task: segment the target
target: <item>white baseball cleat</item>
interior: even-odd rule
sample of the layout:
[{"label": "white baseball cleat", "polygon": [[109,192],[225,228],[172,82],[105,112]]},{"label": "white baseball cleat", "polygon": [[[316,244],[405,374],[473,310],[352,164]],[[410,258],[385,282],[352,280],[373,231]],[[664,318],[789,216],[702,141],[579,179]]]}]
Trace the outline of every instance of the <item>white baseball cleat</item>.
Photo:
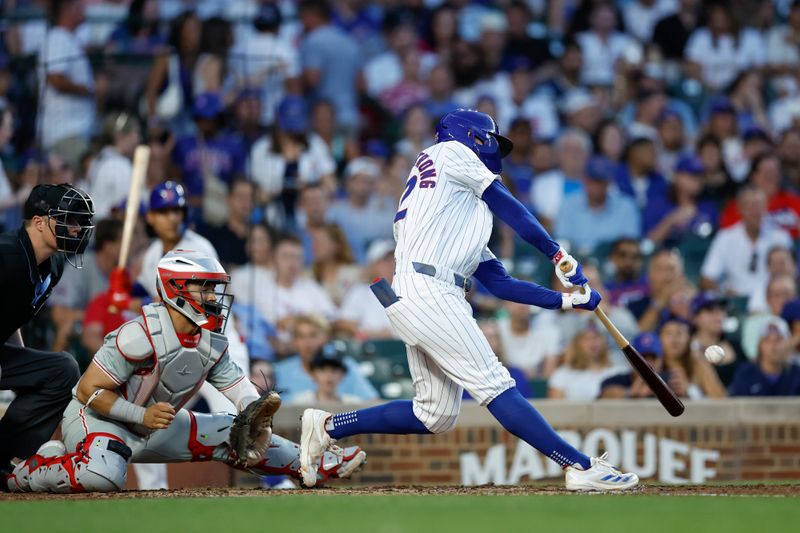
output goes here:
[{"label": "white baseball cleat", "polygon": [[578,464],[566,468],[566,489],[572,491],[618,491],[627,490],[637,486],[639,479],[635,473],[623,473],[607,461],[607,453],[604,453],[600,458],[591,458],[591,467],[587,470],[583,470]]},{"label": "white baseball cleat", "polygon": [[322,410],[309,408],[305,410],[302,416],[302,430],[300,442],[300,471],[304,485],[309,488],[317,483],[317,474],[322,456],[334,442],[325,429],[326,422],[332,415],[328,412]]}]

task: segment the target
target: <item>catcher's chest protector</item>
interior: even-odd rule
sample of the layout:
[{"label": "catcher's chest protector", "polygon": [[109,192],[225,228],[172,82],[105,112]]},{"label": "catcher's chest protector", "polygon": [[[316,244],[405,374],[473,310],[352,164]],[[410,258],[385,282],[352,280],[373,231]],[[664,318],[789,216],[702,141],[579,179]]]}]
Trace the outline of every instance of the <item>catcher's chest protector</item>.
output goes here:
[{"label": "catcher's chest protector", "polygon": [[[224,354],[229,344],[224,336],[201,329],[201,336],[197,347],[192,348],[181,345],[166,309],[162,304],[145,305],[142,310],[144,318],[145,330],[155,353],[152,359],[153,367],[144,371],[138,371],[126,383],[127,400],[144,407],[159,402],[166,402],[178,410],[193,396],[202,385],[211,370]],[[131,428],[139,434],[148,434],[152,431],[137,424]]]}]

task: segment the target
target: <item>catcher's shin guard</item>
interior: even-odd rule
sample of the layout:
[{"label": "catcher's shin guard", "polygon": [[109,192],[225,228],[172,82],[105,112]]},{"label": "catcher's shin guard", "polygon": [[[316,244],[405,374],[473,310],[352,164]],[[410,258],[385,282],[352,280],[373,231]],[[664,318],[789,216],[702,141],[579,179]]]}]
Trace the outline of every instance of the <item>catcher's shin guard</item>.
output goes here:
[{"label": "catcher's shin guard", "polygon": [[[130,448],[116,436],[106,433],[90,433],[75,452],[47,458],[39,453],[17,466],[7,482],[11,491],[28,492],[44,492],[65,493],[88,492],[110,492],[123,490],[127,475],[127,464],[131,454]],[[44,445],[39,451],[44,452]]]},{"label": "catcher's shin guard", "polygon": [[[274,433],[265,459],[249,467],[238,467],[230,460],[229,465],[260,476],[287,475],[301,480],[299,453],[299,445]],[[332,478],[347,478],[362,467],[366,459],[366,453],[359,447],[355,446],[342,449],[335,446],[330,450],[325,452],[321,460],[321,464],[318,470],[318,477],[317,486]]]}]

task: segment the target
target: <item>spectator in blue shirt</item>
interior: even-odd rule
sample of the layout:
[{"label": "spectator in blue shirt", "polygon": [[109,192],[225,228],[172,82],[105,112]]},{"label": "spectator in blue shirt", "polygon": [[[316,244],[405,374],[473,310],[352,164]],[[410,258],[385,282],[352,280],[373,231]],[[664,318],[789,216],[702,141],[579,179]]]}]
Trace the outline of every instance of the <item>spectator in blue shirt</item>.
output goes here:
[{"label": "spectator in blue shirt", "polygon": [[788,326],[784,320],[778,317],[771,317],[763,323],[760,335],[757,358],[755,363],[745,363],[739,367],[730,388],[731,396],[800,396],[800,367],[790,363],[789,357],[790,349],[789,341],[791,336]]},{"label": "spectator in blue shirt", "polygon": [[558,239],[568,240],[573,247],[574,251],[580,254],[587,254],[600,244],[616,240],[622,237],[638,238],[640,234],[640,214],[633,199],[608,189],[615,178],[615,167],[607,158],[596,156],[590,159],[586,169],[583,189],[567,196],[563,201],[556,220],[555,233]]},{"label": "spectator in blue shirt", "polygon": [[670,246],[677,244],[684,236],[693,233],[703,237],[710,235],[717,228],[718,214],[714,201],[701,199],[705,169],[700,159],[694,156],[685,156],[679,160],[675,168],[673,182],[664,194],[650,196],[643,212],[643,233],[656,244]]},{"label": "spectator in blue shirt", "polygon": [[243,175],[246,158],[245,148],[241,139],[236,135],[223,132],[219,127],[219,121],[224,110],[222,100],[217,93],[202,93],[194,99],[192,110],[193,117],[199,133],[181,137],[175,145],[172,156],[173,162],[180,170],[183,182],[187,190],[191,206],[198,206],[204,194],[206,183],[212,176],[225,185],[229,185],[237,175]]},{"label": "spectator in blue shirt", "polygon": [[657,152],[655,143],[652,138],[642,136],[632,139],[627,145],[623,159],[623,163],[618,167],[617,184],[621,192],[633,198],[639,208],[644,209],[649,200],[666,195],[668,184],[664,176],[657,172]]},{"label": "spectator in blue shirt", "polygon": [[[292,341],[297,353],[278,363],[274,367],[276,390],[280,392],[283,400],[287,403],[293,402],[298,395],[317,390],[317,385],[311,376],[311,363],[318,353],[329,340],[330,328],[329,323],[320,317],[311,315],[299,315],[294,320]],[[364,401],[369,401],[378,398],[377,391],[362,373],[358,364],[352,357],[344,356],[343,361],[347,371],[339,386],[338,391],[339,395],[353,395]]]}]

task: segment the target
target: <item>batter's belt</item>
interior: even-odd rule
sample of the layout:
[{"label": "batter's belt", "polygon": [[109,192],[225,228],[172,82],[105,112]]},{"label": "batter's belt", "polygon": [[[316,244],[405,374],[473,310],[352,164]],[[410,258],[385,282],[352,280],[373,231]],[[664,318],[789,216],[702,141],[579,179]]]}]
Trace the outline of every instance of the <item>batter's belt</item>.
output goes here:
[{"label": "batter's belt", "polygon": [[472,286],[472,280],[446,267],[439,267],[432,265],[419,262],[411,262],[413,269],[418,273],[429,276],[442,281],[455,284],[458,287],[468,292]]}]

